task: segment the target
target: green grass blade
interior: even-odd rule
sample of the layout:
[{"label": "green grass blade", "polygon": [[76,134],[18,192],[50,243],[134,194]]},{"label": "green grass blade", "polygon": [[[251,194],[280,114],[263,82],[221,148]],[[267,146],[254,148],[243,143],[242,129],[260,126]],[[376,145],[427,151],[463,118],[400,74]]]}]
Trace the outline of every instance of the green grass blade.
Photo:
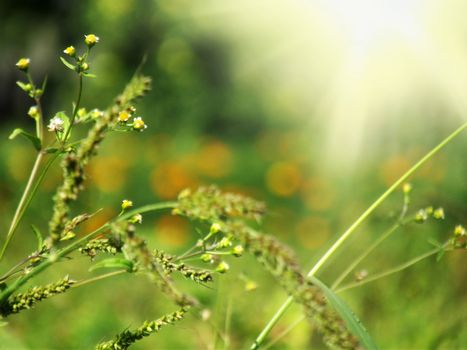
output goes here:
[{"label": "green grass blade", "polygon": [[358,338],[363,346],[368,350],[377,350],[378,348],[376,344],[366,329],[361,322],[357,317],[345,303],[340,297],[339,297],[321,281],[315,277],[311,276],[309,280],[323,291],[330,303],[340,315],[347,325],[349,330]]}]

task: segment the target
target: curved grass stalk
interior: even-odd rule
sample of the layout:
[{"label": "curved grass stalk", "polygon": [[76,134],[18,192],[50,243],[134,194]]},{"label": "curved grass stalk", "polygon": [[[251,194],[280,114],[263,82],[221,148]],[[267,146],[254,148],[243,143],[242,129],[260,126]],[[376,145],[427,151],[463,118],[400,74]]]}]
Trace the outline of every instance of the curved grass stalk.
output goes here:
[{"label": "curved grass stalk", "polygon": [[[467,121],[449,135],[424,156],[397,180],[378,198],[366,209],[356,221],[351,224],[348,228],[317,262],[308,273],[307,277],[314,276],[335,252],[356,230],[373,212],[377,208],[404,182],[422,166],[463,131],[467,128]],[[261,345],[274,326],[295,300],[290,296],[280,307],[263,329],[252,345],[250,350],[258,349]]]},{"label": "curved grass stalk", "polygon": [[369,277],[361,281],[353,282],[341,287],[334,291],[337,293],[354,288],[359,287],[366,284],[394,274],[412,266],[413,265],[423,260],[436,254],[440,251],[440,248],[436,248],[427,252],[408,261],[397,266],[392,268]]},{"label": "curved grass stalk", "polygon": [[139,213],[172,208],[177,204],[173,202],[162,202],[155,204],[147,205],[133,210],[113,220],[106,223],[95,230],[54,253],[41,263],[34,268],[27,274],[19,278],[12,284],[0,292],[0,304],[19,288],[32,278],[55,263],[61,258],[69,254],[78,248],[87,241],[95,237],[102,232],[110,228],[112,223],[127,219],[133,215]]}]

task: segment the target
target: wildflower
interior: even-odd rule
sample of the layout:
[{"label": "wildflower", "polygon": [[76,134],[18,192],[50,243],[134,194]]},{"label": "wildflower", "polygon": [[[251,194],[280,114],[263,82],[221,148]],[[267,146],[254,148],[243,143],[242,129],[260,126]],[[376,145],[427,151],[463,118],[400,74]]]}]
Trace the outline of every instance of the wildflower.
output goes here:
[{"label": "wildflower", "polygon": [[210,234],[215,234],[221,231],[221,225],[218,223],[213,223],[210,228]]},{"label": "wildflower", "polygon": [[132,207],[133,206],[133,202],[130,200],[124,199],[122,202],[121,206],[122,210],[124,210]]},{"label": "wildflower", "polygon": [[218,265],[216,269],[217,272],[222,273],[226,273],[230,268],[230,267],[225,261],[221,261]]},{"label": "wildflower", "polygon": [[60,117],[54,116],[50,121],[48,125],[48,130],[52,132],[63,132],[64,130],[64,122]]},{"label": "wildflower", "polygon": [[464,236],[466,233],[466,229],[461,225],[457,225],[454,230],[454,235],[457,236]]},{"label": "wildflower", "polygon": [[27,71],[29,67],[30,61],[30,59],[28,58],[20,58],[16,64],[16,66],[22,71]]},{"label": "wildflower", "polygon": [[142,131],[147,128],[147,126],[141,117],[136,117],[133,122],[133,129],[136,130]]},{"label": "wildflower", "polygon": [[223,237],[217,244],[218,249],[219,248],[223,248],[230,247],[232,244],[231,240],[227,237]]},{"label": "wildflower", "polygon": [[244,251],[244,249],[242,245],[239,245],[235,246],[232,250],[232,254],[237,257],[243,256],[242,255]]},{"label": "wildflower", "polygon": [[131,115],[126,111],[121,111],[118,116],[118,121],[121,122],[127,122],[129,119]]},{"label": "wildflower", "polygon": [[142,222],[142,218],[143,219],[141,214],[136,214],[131,218],[130,217],[129,221],[134,224],[138,223],[139,224],[143,223]]},{"label": "wildflower", "polygon": [[76,51],[74,47],[73,46],[69,46],[64,50],[62,51],[67,55],[71,57],[74,57],[76,53]]},{"label": "wildflower", "polygon": [[89,35],[85,35],[85,41],[86,45],[90,48],[94,46],[95,44],[99,42],[99,37],[93,34],[87,34]]},{"label": "wildflower", "polygon": [[89,69],[89,64],[87,62],[83,62],[85,63],[82,63],[81,67],[82,71],[85,71]]},{"label": "wildflower", "polygon": [[96,108],[90,111],[91,118],[92,117],[94,119],[101,117],[104,115],[104,112]]},{"label": "wildflower", "polygon": [[214,259],[213,258],[212,254],[207,253],[200,255],[200,259],[204,262],[210,262]]},{"label": "wildflower", "polygon": [[425,209],[420,209],[415,215],[415,222],[419,223],[423,223],[424,222],[428,219],[428,215]]},{"label": "wildflower", "polygon": [[405,183],[403,186],[403,192],[404,194],[408,194],[410,193],[412,189],[412,185],[409,183]]},{"label": "wildflower", "polygon": [[434,210],[433,215],[434,218],[440,220],[440,219],[444,219],[445,217],[444,209],[441,207]]},{"label": "wildflower", "polygon": [[27,114],[31,117],[35,119],[36,118],[39,116],[39,111],[38,106],[31,106],[29,109]]}]

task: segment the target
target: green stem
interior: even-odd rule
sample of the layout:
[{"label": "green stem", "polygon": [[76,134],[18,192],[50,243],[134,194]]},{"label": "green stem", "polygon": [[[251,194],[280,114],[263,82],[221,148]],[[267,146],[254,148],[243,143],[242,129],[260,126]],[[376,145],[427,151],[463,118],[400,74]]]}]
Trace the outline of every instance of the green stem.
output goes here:
[{"label": "green stem", "polygon": [[162,202],[155,204],[147,205],[136,209],[103,225],[94,231],[86,235],[60,250],[51,254],[47,259],[31,270],[28,274],[21,277],[2,291],[0,293],[0,304],[14,292],[23,285],[30,279],[38,274],[53,264],[61,258],[72,252],[89,240],[93,238],[102,232],[110,228],[112,223],[124,220],[130,217],[136,213],[140,213],[164,209],[173,208],[176,204],[176,202]]},{"label": "green stem", "polygon": [[374,275],[361,281],[355,282],[350,283],[334,291],[337,293],[357,287],[361,286],[366,284],[399,272],[419,262],[420,261],[438,253],[440,250],[440,248],[435,248],[402,264],[390,269]]},{"label": "green stem", "polygon": [[114,276],[129,272],[126,270],[117,270],[119,271],[115,271],[97,276],[95,277],[80,281],[72,285],[73,289],[74,288],[98,281],[104,279]]},{"label": "green stem", "polygon": [[351,264],[342,273],[334,282],[331,287],[333,291],[348,275],[352,271],[356,268],[358,264],[362,261],[375,249],[384,241],[394,232],[401,226],[399,223],[395,224],[374,242]]},{"label": "green stem", "polygon": [[82,74],[79,74],[79,83],[78,94],[76,102],[73,109],[72,116],[70,122],[70,124],[66,131],[65,135],[63,139],[63,143],[64,145],[69,136],[75,120],[80,103],[82,94],[83,81],[83,77]]},{"label": "green stem", "polygon": [[[404,182],[418,169],[458,135],[467,128],[467,122],[463,124],[436,146],[423,157],[397,180],[378,198],[363,213],[339,238],[318,261],[307,274],[307,277],[315,276],[316,273],[327,261],[334,253],[352,234],[389,195],[399,186]],[[258,349],[268,334],[293,302],[293,297],[289,297],[276,312],[252,345],[251,349]]]},{"label": "green stem", "polygon": [[5,242],[0,253],[0,262],[3,258],[6,250],[11,241],[21,219],[25,209],[26,203],[29,203],[28,198],[33,187],[33,183],[37,175],[44,154],[41,150],[37,156],[30,175],[26,186],[19,203],[17,207],[13,218],[9,228]]},{"label": "green stem", "polygon": [[274,345],[289,333],[297,326],[307,317],[303,315],[299,317],[292,323],[283,331],[272,340],[268,343],[263,346],[264,350],[268,349]]}]

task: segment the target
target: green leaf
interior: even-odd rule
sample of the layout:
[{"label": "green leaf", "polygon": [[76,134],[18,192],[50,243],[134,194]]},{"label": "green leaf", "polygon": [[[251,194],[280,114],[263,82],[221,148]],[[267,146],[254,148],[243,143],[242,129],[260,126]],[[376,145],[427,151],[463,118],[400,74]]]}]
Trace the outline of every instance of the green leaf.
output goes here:
[{"label": "green leaf", "polygon": [[72,64],[62,57],[60,57],[60,59],[65,66],[74,71],[76,70],[76,66]]},{"label": "green leaf", "polygon": [[13,130],[13,131],[9,136],[9,138],[10,140],[15,138],[19,135],[20,135],[30,140],[37,151],[41,150],[41,143],[40,139],[33,135],[27,132],[20,128],[17,128]]},{"label": "green leaf", "polygon": [[359,339],[361,343],[365,348],[369,350],[378,349],[376,344],[366,329],[361,322],[357,317],[345,303],[340,297],[339,297],[321,281],[315,277],[311,276],[313,277],[309,277],[310,281],[317,286],[323,291],[330,303],[340,315],[347,325],[350,331]]},{"label": "green leaf", "polygon": [[27,83],[24,83],[20,81],[17,81],[16,83],[23,91],[28,92],[31,90]]},{"label": "green leaf", "polygon": [[41,90],[44,92],[46,88],[48,79],[48,76],[46,75],[43,81],[42,85]]},{"label": "green leaf", "polygon": [[98,77],[94,74],[88,73],[83,73],[81,74],[85,77],[91,78],[95,78]]},{"label": "green leaf", "polygon": [[37,227],[33,225],[31,225],[32,230],[36,236],[38,243],[38,251],[39,253],[42,249],[43,243],[43,238],[41,233]]},{"label": "green leaf", "polygon": [[89,268],[89,271],[93,271],[97,269],[106,268],[119,268],[124,269],[129,272],[133,271],[133,266],[134,266],[133,262],[127,259],[121,258],[109,258],[101,261],[95,264]]}]

